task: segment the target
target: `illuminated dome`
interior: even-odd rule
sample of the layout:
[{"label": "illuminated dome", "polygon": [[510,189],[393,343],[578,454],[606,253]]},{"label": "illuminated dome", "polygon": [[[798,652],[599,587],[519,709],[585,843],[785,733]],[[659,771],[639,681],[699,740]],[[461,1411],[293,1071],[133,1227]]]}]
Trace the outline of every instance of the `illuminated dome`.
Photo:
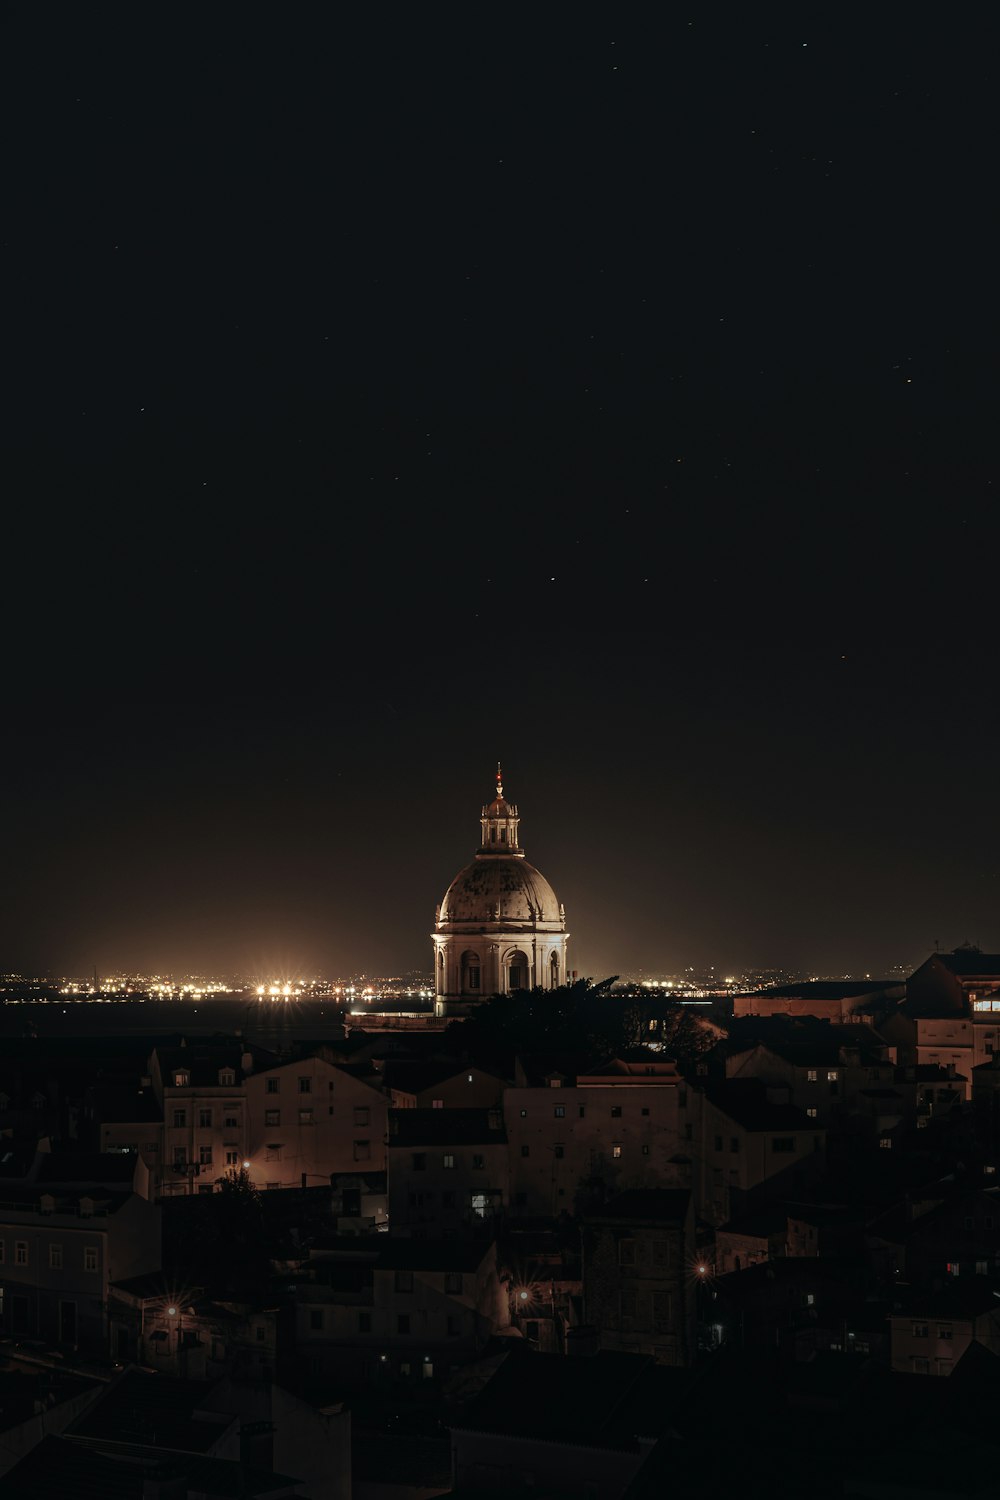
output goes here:
[{"label": "illuminated dome", "polygon": [[440,907],[439,923],[487,923],[495,921],[532,923],[539,920],[560,923],[560,907],[551,885],[524,857],[495,857],[489,860],[478,857],[459,873],[448,888]]},{"label": "illuminated dome", "polygon": [[518,806],[504,799],[501,774],[498,766],[496,796],[481,812],[482,841],[474,859],[453,879],[437,911],[434,931],[436,1014],[462,1014],[475,1002],[493,994],[537,987],[554,988],[566,981],[566,946],[565,913],[548,881],[526,859],[520,846]]}]

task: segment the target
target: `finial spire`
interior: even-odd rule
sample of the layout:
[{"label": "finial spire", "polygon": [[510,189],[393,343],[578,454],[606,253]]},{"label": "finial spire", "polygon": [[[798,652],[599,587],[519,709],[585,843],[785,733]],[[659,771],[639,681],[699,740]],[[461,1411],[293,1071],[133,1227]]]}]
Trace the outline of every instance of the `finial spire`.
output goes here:
[{"label": "finial spire", "polygon": [[500,761],[498,759],[496,776],[497,790],[497,798],[503,798],[502,774]]}]

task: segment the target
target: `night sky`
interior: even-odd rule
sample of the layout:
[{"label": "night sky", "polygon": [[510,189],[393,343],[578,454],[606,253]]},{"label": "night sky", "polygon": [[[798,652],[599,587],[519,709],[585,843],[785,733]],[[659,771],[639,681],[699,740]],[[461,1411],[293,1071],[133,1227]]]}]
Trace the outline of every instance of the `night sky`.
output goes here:
[{"label": "night sky", "polygon": [[759,964],[830,973],[881,971],[967,939],[1000,949],[997,802],[997,355],[994,47],[985,17],[880,6],[877,14],[706,6],[635,18],[592,9],[234,8],[14,11],[6,37],[4,518],[3,841],[0,971],[390,972],[429,965],[434,904],[474,850],[497,759],[522,814],[523,844],[568,907],[572,965],[585,974]]}]

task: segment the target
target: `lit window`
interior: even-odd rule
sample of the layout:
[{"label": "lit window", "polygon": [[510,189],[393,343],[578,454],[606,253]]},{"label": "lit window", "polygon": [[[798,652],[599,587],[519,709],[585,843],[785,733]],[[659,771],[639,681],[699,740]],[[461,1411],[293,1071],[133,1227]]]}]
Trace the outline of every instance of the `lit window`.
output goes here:
[{"label": "lit window", "polygon": [[807,1107],[806,1113],[809,1118],[816,1118],[818,1114],[818,1111],[816,1107]]},{"label": "lit window", "polygon": [[892,1139],[888,1136],[882,1136],[879,1140],[879,1147],[882,1149],[892,1149]]},{"label": "lit window", "polygon": [[808,1069],[807,1072],[807,1081],[817,1081],[817,1069]]},{"label": "lit window", "polygon": [[565,1118],[565,1105],[558,1105],[554,1107],[553,1113],[555,1118]]},{"label": "lit window", "polygon": [[447,1153],[442,1156],[442,1165],[444,1169],[454,1169],[455,1165],[455,1155]]},{"label": "lit window", "polygon": [[622,1146],[619,1142],[612,1145],[612,1155],[613,1159],[620,1159],[622,1156]]},{"label": "lit window", "polygon": [[837,1081],[839,1077],[839,1073],[837,1069],[827,1070],[827,1081]]},{"label": "lit window", "polygon": [[314,1124],[314,1110],[311,1108],[300,1108],[298,1112],[298,1121],[300,1125],[310,1126]]}]

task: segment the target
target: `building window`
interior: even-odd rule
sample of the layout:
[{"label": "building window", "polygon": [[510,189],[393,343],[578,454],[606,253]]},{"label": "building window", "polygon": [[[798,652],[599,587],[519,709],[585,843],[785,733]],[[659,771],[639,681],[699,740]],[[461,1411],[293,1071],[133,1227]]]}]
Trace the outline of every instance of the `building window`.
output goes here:
[{"label": "building window", "polygon": [[670,1291],[664,1290],[652,1290],[652,1320],[654,1333],[666,1333],[671,1331],[672,1325],[672,1295]]},{"label": "building window", "polygon": [[807,1072],[807,1081],[817,1081],[817,1069],[809,1069]]},{"label": "building window", "polygon": [[0,1265],[5,1264],[5,1240],[0,1239]]},{"label": "building window", "polygon": [[222,1087],[231,1087],[235,1085],[235,1072],[231,1069],[221,1069],[219,1075],[219,1085]]},{"label": "building window", "polygon": [[949,1325],[947,1326],[939,1326],[938,1331],[938,1339],[949,1341],[953,1338],[953,1328]]},{"label": "building window", "polygon": [[468,981],[468,988],[471,990],[479,990],[480,986],[480,970],[479,966],[470,966],[467,971]]},{"label": "building window", "polygon": [[237,1166],[239,1162],[239,1153],[236,1151],[227,1151],[225,1154],[225,1161],[227,1166]]},{"label": "building window", "polygon": [[199,1111],[199,1127],[204,1128],[210,1128],[212,1125],[212,1112],[211,1108],[201,1108]]},{"label": "building window", "polygon": [[723,1139],[721,1135],[714,1135],[714,1151],[721,1152],[723,1148]]},{"label": "building window", "polygon": [[371,1151],[370,1140],[358,1138],[353,1142],[353,1161],[366,1161],[371,1159]]},{"label": "building window", "polygon": [[94,1247],[86,1247],[84,1250],[84,1272],[97,1272],[98,1268],[98,1250]]},{"label": "building window", "polygon": [[472,1168],[475,1170],[482,1170],[485,1166],[485,1159],[483,1154],[473,1154],[472,1159]]},{"label": "building window", "polygon": [[793,1137],[773,1137],[771,1144],[772,1153],[794,1153],[795,1147],[795,1142]]},{"label": "building window", "polygon": [[310,1310],[310,1329],[314,1331],[322,1331],[324,1324],[324,1317],[323,1310]]},{"label": "building window", "polygon": [[360,1312],[358,1320],[358,1330],[359,1334],[367,1334],[371,1332],[371,1314],[367,1312]]},{"label": "building window", "polygon": [[20,1266],[26,1266],[29,1264],[28,1253],[28,1242],[19,1240],[15,1242],[15,1265]]},{"label": "building window", "polygon": [[433,1099],[431,1103],[432,1109],[444,1109],[444,1103],[443,1099]]},{"label": "building window", "polygon": [[422,1171],[426,1169],[426,1153],[420,1152],[418,1153],[412,1153],[411,1164],[413,1171]]},{"label": "building window", "polygon": [[189,1082],[189,1074],[184,1071],[177,1071],[174,1076],[174,1086],[178,1088],[184,1088],[188,1086]]},{"label": "building window", "polygon": [[735,1137],[730,1138],[730,1153],[735,1154],[739,1152],[740,1146],[739,1138]]},{"label": "building window", "polygon": [[622,1118],[622,1106],[611,1106],[611,1118]]},{"label": "building window", "polygon": [[612,1146],[612,1158],[616,1160],[621,1158],[623,1149],[621,1143],[614,1143]]},{"label": "building window", "polygon": [[520,1108],[519,1114],[521,1118],[526,1118],[528,1113],[526,1108]]},{"label": "building window", "polygon": [[563,1144],[557,1144],[553,1146],[555,1159],[560,1160],[564,1158],[565,1152]]},{"label": "building window", "polygon": [[274,1144],[265,1146],[265,1161],[279,1161],[281,1158],[281,1147],[277,1144]]},{"label": "building window", "polygon": [[187,1153],[185,1147],[174,1147],[173,1152],[173,1161],[175,1166],[184,1166],[187,1162]]},{"label": "building window", "polygon": [[237,1116],[233,1115],[228,1115],[224,1117],[224,1127],[227,1129],[237,1129],[239,1126],[239,1120]]},{"label": "building window", "polygon": [[553,1113],[555,1118],[565,1118],[565,1105],[558,1105],[554,1106]]},{"label": "building window", "polygon": [[653,1239],[652,1244],[652,1263],[654,1267],[661,1270],[670,1267],[670,1241],[665,1239]]},{"label": "building window", "polygon": [[267,1109],[265,1112],[265,1126],[276,1126],[280,1125],[280,1109]]},{"label": "building window", "polygon": [[522,1145],[520,1149],[520,1153],[522,1158],[526,1158],[530,1156],[530,1146],[526,1145]]},{"label": "building window", "polygon": [[370,1122],[370,1108],[367,1106],[356,1106],[353,1113],[355,1126],[367,1127]]},{"label": "building window", "polygon": [[442,1165],[444,1169],[454,1169],[455,1165],[455,1158],[454,1154],[446,1153],[442,1157]]},{"label": "building window", "polygon": [[888,1136],[882,1136],[879,1140],[879,1147],[882,1149],[892,1149],[892,1139]]},{"label": "building window", "polygon": [[412,1270],[402,1269],[394,1272],[394,1290],[398,1293],[412,1293],[413,1289],[413,1274]]},{"label": "building window", "polygon": [[650,1146],[647,1144],[643,1144],[641,1148],[641,1154],[647,1157],[650,1153]]},{"label": "building window", "polygon": [[399,1314],[397,1317],[397,1334],[405,1336],[410,1334],[410,1318],[409,1314]]},{"label": "building window", "polygon": [[578,1108],[578,1117],[581,1119],[585,1118],[586,1112],[586,1106],[581,1104]]},{"label": "building window", "polygon": [[311,1108],[300,1108],[298,1112],[298,1119],[300,1126],[304,1125],[309,1126],[314,1124],[314,1110]]},{"label": "building window", "polygon": [[266,1081],[266,1092],[269,1094],[278,1094],[280,1090],[280,1079],[277,1077],[269,1077]]},{"label": "building window", "polygon": [[63,1267],[63,1248],[61,1244],[49,1244],[49,1251],[48,1261],[50,1269],[61,1270]]},{"label": "building window", "polygon": [[461,1273],[446,1273],[444,1287],[446,1294],[461,1295],[463,1290],[463,1278]]},{"label": "building window", "polygon": [[831,1082],[836,1082],[839,1078],[839,1072],[835,1069],[827,1070],[827,1080]]},{"label": "building window", "polygon": [[211,1145],[204,1145],[199,1147],[199,1163],[203,1166],[212,1166],[213,1149]]},{"label": "building window", "polygon": [[637,1295],[635,1291],[623,1291],[619,1293],[620,1309],[620,1313],[623,1318],[631,1318],[635,1317],[637,1309]]},{"label": "building window", "polygon": [[636,1263],[636,1240],[629,1238],[621,1238],[618,1244],[618,1256],[619,1264],[623,1266],[634,1266]]},{"label": "building window", "polygon": [[650,1110],[648,1106],[642,1106],[641,1109],[641,1116],[649,1116]]},{"label": "building window", "polygon": [[693,1123],[687,1122],[684,1126],[684,1138],[687,1143],[693,1141]]},{"label": "building window", "polygon": [[459,1337],[461,1332],[461,1320],[459,1316],[455,1315],[448,1315],[447,1320],[447,1334],[449,1338]]},{"label": "building window", "polygon": [[914,1338],[928,1338],[928,1325],[925,1323],[913,1323],[911,1329],[911,1336]]},{"label": "building window", "polygon": [[310,1094],[312,1081],[311,1077],[301,1075],[298,1079],[298,1092],[301,1094]]},{"label": "building window", "polygon": [[174,1127],[186,1127],[186,1111],[183,1109],[173,1109],[173,1123]]},{"label": "building window", "polygon": [[809,1107],[806,1109],[806,1113],[809,1118],[817,1118],[818,1114],[818,1111],[816,1107]]},{"label": "building window", "polygon": [[450,1190],[442,1191],[441,1200],[442,1208],[453,1208],[455,1205],[455,1192]]}]

